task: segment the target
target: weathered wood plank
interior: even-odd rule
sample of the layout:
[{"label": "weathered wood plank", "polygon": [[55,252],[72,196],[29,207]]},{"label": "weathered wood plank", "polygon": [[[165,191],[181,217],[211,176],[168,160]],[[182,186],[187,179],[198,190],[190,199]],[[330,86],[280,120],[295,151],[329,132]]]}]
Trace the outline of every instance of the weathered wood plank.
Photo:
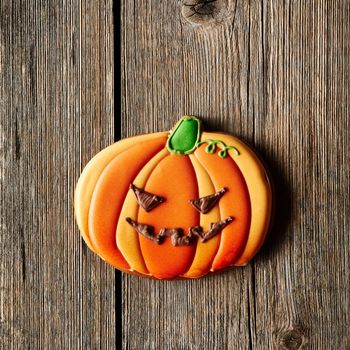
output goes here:
[{"label": "weathered wood plank", "polygon": [[[180,2],[157,3],[137,1],[124,3],[122,15],[123,47],[123,83],[125,87],[123,106],[124,135],[161,130],[169,130],[181,115],[188,114],[200,115],[211,128],[223,129],[241,136],[250,141],[254,140],[254,116],[262,115],[263,101],[263,90],[259,89],[263,76],[261,46],[262,29],[260,4],[249,5],[246,1],[231,2],[228,10],[229,16],[223,24],[207,29],[200,27],[195,28],[181,16]],[[124,348],[165,349],[248,349],[250,345],[249,323],[251,310],[249,300],[251,296],[249,289],[252,277],[252,266],[200,280],[162,282],[145,280],[124,275],[123,283],[124,333]]]},{"label": "weathered wood plank", "polygon": [[[345,149],[349,141],[349,74],[350,68],[349,45],[349,3],[341,1],[218,1],[211,4],[219,10],[208,16],[195,14],[188,19],[201,25],[194,26],[181,16],[181,2],[124,2],[122,10],[122,49],[124,94],[122,98],[124,136],[167,129],[183,114],[196,114],[202,117],[212,129],[219,129],[234,133],[255,145],[270,165],[276,184],[278,199],[275,227],[261,254],[247,267],[197,281],[156,282],[123,275],[123,332],[124,348],[185,349],[344,349],[350,346],[350,341],[346,327],[350,323],[349,238],[349,156]],[[183,14],[190,16],[186,8]]]},{"label": "weathered wood plank", "polygon": [[51,2],[39,1],[5,1],[0,2],[1,32],[0,36],[1,128],[1,214],[0,341],[2,349],[74,349],[113,348],[115,343],[115,304],[114,271],[87,250],[80,237],[74,221],[72,201],[75,183],[82,167],[94,153],[113,141],[113,22],[112,1],[85,2],[64,0]]},{"label": "weathered wood plank", "polygon": [[256,261],[255,275],[256,315],[254,347],[295,349],[299,348],[316,349],[348,349],[350,345],[347,326],[350,322],[350,283],[348,271],[350,266],[349,217],[349,155],[346,148],[350,140],[349,97],[349,81],[350,63],[349,48],[350,22],[350,4],[345,1],[282,1],[264,3],[266,106],[266,116],[255,123],[255,142],[275,167],[276,178],[280,177],[278,193],[283,193],[279,200],[278,222],[271,241],[272,248],[267,244],[263,254]]},{"label": "weathered wood plank", "polygon": [[[280,197],[275,228],[263,251],[250,266],[201,280],[162,283],[123,276],[124,308],[124,348],[173,348],[188,349],[205,348],[256,349],[281,348],[342,349],[350,346],[347,328],[350,308],[349,253],[349,155],[345,152],[349,138],[349,3],[341,1],[228,1],[228,11],[219,0],[214,5],[222,8],[212,16],[192,16],[190,20],[202,25],[195,27],[181,17],[181,2],[124,2],[122,14],[123,28],[123,136],[150,131],[168,129],[181,114],[190,113],[201,115],[211,129],[223,129],[241,136],[259,149],[272,168]],[[18,2],[2,1],[0,5],[1,169],[0,339],[2,348],[113,348],[116,341],[114,272],[85,248],[74,224],[72,206],[73,189],[81,168],[91,156],[113,140],[113,94],[112,1],[93,2],[63,1],[52,5],[33,0]]]}]

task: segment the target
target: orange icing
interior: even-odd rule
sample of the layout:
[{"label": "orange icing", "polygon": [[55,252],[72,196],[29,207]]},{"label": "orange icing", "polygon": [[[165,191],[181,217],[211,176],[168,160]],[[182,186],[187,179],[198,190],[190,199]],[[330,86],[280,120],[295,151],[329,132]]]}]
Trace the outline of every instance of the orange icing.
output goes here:
[{"label": "orange icing", "polygon": [[[162,159],[150,176],[145,186],[145,190],[164,197],[166,201],[147,214],[142,208],[139,208],[138,218],[138,222],[153,225],[157,234],[163,228],[183,228],[184,234],[188,234],[188,228],[197,225],[199,221],[199,215],[195,209],[188,203],[189,200],[197,197],[198,193],[195,173],[190,160],[187,156],[170,155]],[[147,268],[151,275],[157,278],[173,278],[186,272],[192,262],[195,250],[195,245],[175,247],[171,244],[170,238],[166,238],[163,244],[158,245],[143,236],[139,235],[141,249]]]},{"label": "orange icing", "polygon": [[116,227],[119,216],[129,185],[133,180],[146,162],[153,156],[163,148],[166,140],[165,138],[157,138],[157,139],[136,144],[135,146],[117,156],[105,169],[98,180],[92,196],[89,214],[89,230],[91,242],[95,250],[102,258],[115,267],[119,268],[128,269],[129,266],[117,247],[116,242]]}]

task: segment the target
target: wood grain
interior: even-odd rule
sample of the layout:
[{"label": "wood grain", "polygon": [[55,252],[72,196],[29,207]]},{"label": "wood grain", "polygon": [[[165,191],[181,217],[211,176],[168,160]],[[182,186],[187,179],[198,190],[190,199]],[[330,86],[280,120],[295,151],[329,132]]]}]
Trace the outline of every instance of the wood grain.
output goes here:
[{"label": "wood grain", "polygon": [[[157,282],[123,274],[123,345],[126,349],[347,349],[350,345],[347,327],[350,323],[349,236],[349,156],[346,150],[349,139],[349,76],[350,68],[349,45],[349,4],[345,1],[242,1],[214,1],[211,11],[206,3],[201,16],[203,0],[193,16],[180,2],[135,1],[123,2],[122,11],[122,112],[123,136],[170,129],[177,119],[184,114],[200,115],[210,130],[219,129],[238,135],[256,147],[269,165],[276,183],[277,205],[275,226],[263,250],[249,266],[195,281]],[[184,6],[190,6],[201,1],[187,1]]]},{"label": "wood grain", "polygon": [[[265,0],[167,1],[136,0],[123,2],[121,11],[122,31],[121,47],[122,71],[122,136],[169,129],[183,113],[201,116],[208,130],[224,130],[241,137],[256,147],[271,168],[278,196],[275,225],[268,242],[249,266],[199,280],[162,282],[123,275],[123,349],[349,349],[350,299],[350,241],[349,236],[350,158],[346,150],[349,142],[350,3],[342,0]],[[94,1],[63,0],[47,2],[39,0],[2,0],[0,4],[0,211],[0,349],[118,349],[119,290],[114,271],[88,250],[80,238],[74,221],[72,202],[74,186],[82,168],[94,154],[113,141],[113,135],[118,133],[114,121],[114,63],[113,9],[119,2],[110,0]]]},{"label": "wood grain", "polygon": [[113,141],[114,128],[113,85],[113,21],[112,0],[83,2],[73,0],[49,1],[5,1],[0,2],[1,154],[1,244],[0,265],[1,269],[0,286],[0,349],[112,349],[115,345],[115,298],[114,271],[88,251],[79,234],[74,221],[72,202],[75,184],[82,168],[92,155]]}]

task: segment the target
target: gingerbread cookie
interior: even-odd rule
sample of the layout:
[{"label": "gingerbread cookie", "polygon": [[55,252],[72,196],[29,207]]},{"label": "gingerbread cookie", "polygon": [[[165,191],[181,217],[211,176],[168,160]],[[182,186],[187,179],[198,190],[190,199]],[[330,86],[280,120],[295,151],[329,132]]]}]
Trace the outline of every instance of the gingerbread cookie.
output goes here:
[{"label": "gingerbread cookie", "polygon": [[244,143],[235,137],[222,133],[202,132],[199,118],[185,115],[176,125],[172,131],[149,134],[124,139],[104,149],[89,162],[83,171],[77,185],[75,195],[75,209],[76,219],[82,235],[87,245],[104,260],[119,270],[160,279],[185,278],[197,278],[228,267],[246,265],[259,250],[266,236],[271,221],[272,196],[270,183],[264,167],[254,152]]}]

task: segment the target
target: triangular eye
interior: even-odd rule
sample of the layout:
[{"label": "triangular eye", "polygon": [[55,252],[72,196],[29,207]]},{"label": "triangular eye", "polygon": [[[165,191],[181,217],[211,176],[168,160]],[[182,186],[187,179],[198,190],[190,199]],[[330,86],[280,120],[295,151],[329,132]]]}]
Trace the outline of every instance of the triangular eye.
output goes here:
[{"label": "triangular eye", "polygon": [[133,191],[136,197],[138,204],[147,212],[151,211],[153,209],[159,205],[159,204],[164,202],[165,200],[163,197],[150,193],[146,191],[135,186],[134,184],[130,184],[129,188]]},{"label": "triangular eye", "polygon": [[214,194],[203,197],[189,201],[191,205],[197,209],[200,212],[204,214],[208,213],[217,203],[223,195],[227,190],[226,188],[222,188],[222,189]]}]

